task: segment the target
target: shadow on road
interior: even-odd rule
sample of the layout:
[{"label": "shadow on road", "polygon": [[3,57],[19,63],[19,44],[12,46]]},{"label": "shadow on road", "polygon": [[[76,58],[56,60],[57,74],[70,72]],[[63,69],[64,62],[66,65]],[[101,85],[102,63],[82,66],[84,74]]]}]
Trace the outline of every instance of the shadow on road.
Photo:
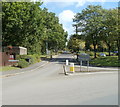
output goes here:
[{"label": "shadow on road", "polygon": [[73,58],[42,58],[40,59],[44,61],[55,62],[66,62],[66,60],[69,60],[69,62],[75,62],[77,61]]},{"label": "shadow on road", "polygon": [[[76,65],[80,65],[80,63],[81,62],[77,61],[78,60],[72,57],[71,58],[67,57],[67,55],[69,56],[69,54],[64,54],[62,54],[66,56],[64,57],[60,57],[54,58],[44,58],[46,57],[40,59],[44,61],[55,62],[59,62],[59,64],[65,64],[66,63],[66,59],[67,61],[68,59],[69,63],[74,63]],[[87,62],[85,61],[83,61],[82,64],[83,66],[87,66]]]}]

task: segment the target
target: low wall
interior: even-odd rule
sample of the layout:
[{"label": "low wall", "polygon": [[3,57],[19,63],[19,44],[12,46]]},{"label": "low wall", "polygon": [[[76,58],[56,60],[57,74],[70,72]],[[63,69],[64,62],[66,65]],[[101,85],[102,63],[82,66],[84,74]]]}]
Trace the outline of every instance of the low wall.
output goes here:
[{"label": "low wall", "polygon": [[6,66],[11,64],[8,62],[9,58],[10,55],[5,52],[0,52],[0,66]]}]

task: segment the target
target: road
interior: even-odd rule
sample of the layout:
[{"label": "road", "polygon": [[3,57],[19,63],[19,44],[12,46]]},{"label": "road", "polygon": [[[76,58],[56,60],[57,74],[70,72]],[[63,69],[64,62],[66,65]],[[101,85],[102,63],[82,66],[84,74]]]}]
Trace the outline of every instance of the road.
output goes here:
[{"label": "road", "polygon": [[104,73],[106,72],[98,73],[80,73],[77,75],[71,75],[65,76],[63,73],[63,69],[62,64],[65,59],[67,59],[71,60],[72,56],[72,54],[62,54],[57,58],[50,62],[48,64],[41,68],[35,69],[34,71],[23,73],[22,74],[8,77],[2,79],[2,95],[3,93],[2,100],[2,105],[118,105],[118,74],[116,71],[110,72]]}]

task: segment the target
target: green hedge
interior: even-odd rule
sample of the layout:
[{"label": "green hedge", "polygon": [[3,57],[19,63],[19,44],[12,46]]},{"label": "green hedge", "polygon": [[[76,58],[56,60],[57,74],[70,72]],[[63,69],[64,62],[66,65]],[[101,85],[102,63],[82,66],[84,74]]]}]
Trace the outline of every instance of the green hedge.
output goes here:
[{"label": "green hedge", "polygon": [[[19,60],[18,66],[21,68],[27,67],[28,65],[33,64],[37,62],[40,62],[40,55],[34,54],[32,55],[18,55],[17,54],[16,59]],[[28,61],[27,63],[26,59],[30,59],[29,63]],[[25,67],[24,65],[25,63]],[[22,63],[23,63],[23,64],[22,65]]]},{"label": "green hedge", "polygon": [[18,67],[23,68],[27,67],[29,64],[25,59],[20,59],[18,63]]}]

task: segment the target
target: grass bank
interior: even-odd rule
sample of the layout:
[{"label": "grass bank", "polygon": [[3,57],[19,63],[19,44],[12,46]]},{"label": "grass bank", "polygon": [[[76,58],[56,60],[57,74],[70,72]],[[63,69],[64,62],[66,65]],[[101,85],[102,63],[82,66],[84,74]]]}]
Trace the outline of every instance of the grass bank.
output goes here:
[{"label": "grass bank", "polygon": [[99,66],[102,67],[100,66],[105,67],[116,67],[120,66],[118,60],[118,56],[108,56],[106,57],[99,57],[94,59],[94,57],[90,62],[90,64],[94,66]]}]

